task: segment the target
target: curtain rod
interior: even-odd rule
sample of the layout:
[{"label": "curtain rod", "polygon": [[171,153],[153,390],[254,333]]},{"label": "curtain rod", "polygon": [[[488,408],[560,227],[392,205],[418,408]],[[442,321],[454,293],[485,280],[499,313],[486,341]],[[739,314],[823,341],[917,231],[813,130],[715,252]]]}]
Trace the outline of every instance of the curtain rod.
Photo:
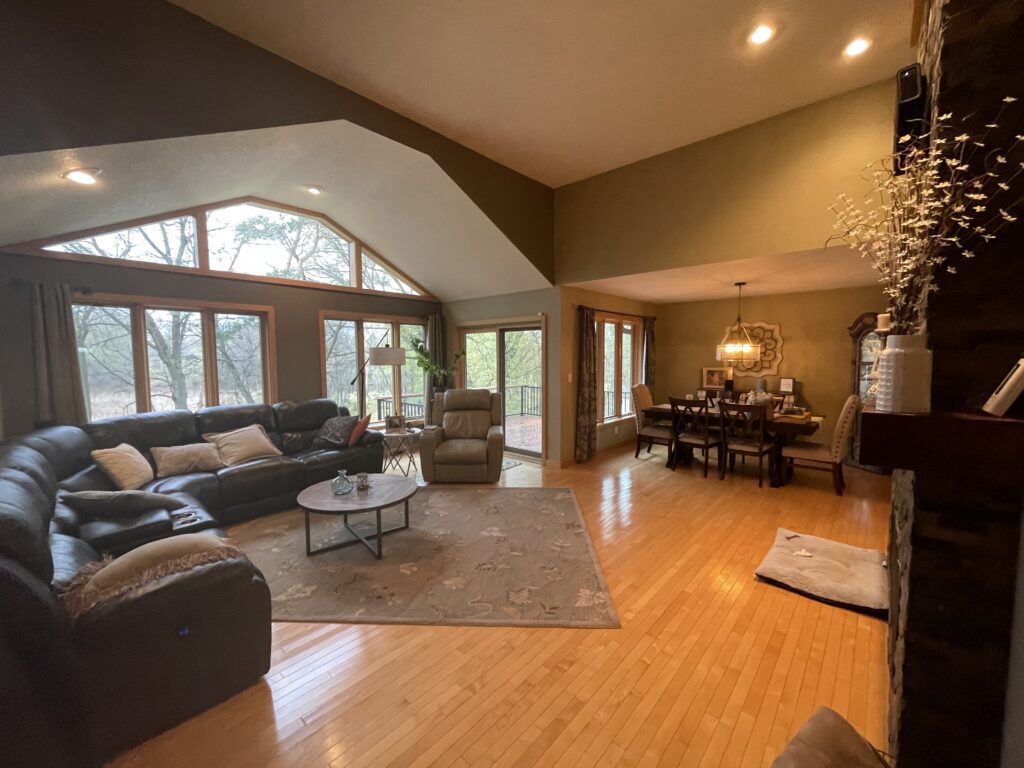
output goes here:
[{"label": "curtain rod", "polygon": [[647,319],[656,320],[656,315],[648,316],[634,313],[611,310],[580,304],[576,306],[587,309],[591,309],[597,312],[604,312],[609,314],[613,314],[637,318],[647,320]]}]

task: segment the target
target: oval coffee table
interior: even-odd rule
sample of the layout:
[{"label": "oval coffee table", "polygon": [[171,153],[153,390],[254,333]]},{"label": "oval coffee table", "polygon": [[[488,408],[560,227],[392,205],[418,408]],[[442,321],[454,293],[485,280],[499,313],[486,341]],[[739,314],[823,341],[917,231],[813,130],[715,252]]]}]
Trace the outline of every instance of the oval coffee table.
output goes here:
[{"label": "oval coffee table", "polygon": [[[332,494],[330,479],[306,488],[298,495],[297,502],[304,511],[306,551],[307,556],[318,554],[362,542],[378,560],[382,558],[382,535],[409,528],[409,500],[417,491],[416,481],[412,478],[372,473],[369,477],[371,488],[365,492],[354,490],[345,496]],[[312,550],[310,540],[310,513],[328,515],[341,515],[344,519],[344,528],[357,538]],[[348,516],[376,511],[376,531],[367,539],[348,524]],[[381,520],[382,509],[402,503],[405,505],[403,525],[382,529]]]}]

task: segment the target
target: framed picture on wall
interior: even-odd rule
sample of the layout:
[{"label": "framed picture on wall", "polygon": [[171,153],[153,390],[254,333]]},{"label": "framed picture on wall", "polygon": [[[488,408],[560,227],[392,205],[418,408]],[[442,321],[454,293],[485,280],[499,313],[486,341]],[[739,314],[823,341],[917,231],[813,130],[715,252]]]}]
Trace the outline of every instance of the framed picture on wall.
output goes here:
[{"label": "framed picture on wall", "polygon": [[706,367],[702,369],[702,388],[706,390],[724,390],[727,386],[727,382],[731,377],[731,369],[726,367],[718,368],[710,368]]},{"label": "framed picture on wall", "polygon": [[779,390],[780,394],[787,395],[795,394],[795,378],[780,377]]}]

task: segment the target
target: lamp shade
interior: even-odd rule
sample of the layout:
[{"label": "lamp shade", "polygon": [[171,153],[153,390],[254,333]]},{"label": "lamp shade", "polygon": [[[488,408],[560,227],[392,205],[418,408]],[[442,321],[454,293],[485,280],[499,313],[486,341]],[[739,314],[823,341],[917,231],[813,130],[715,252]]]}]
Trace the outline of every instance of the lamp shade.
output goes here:
[{"label": "lamp shade", "polygon": [[404,365],[406,361],[406,350],[402,347],[374,347],[369,350],[368,361],[370,365],[377,366],[397,366]]}]

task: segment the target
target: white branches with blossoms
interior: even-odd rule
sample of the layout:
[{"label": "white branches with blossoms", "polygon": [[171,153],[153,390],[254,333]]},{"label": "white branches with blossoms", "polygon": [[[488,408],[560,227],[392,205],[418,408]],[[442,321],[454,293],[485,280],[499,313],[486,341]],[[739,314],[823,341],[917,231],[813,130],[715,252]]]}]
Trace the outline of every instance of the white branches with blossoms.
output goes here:
[{"label": "white branches with blossoms", "polygon": [[879,276],[888,300],[894,334],[909,334],[923,331],[928,296],[936,290],[935,273],[941,266],[955,273],[950,257],[973,258],[978,245],[994,239],[999,228],[1017,220],[1015,212],[1022,199],[1010,200],[1011,186],[1024,167],[1017,157],[1024,135],[1017,134],[1006,149],[989,148],[987,142],[1017,98],[1007,96],[996,117],[976,139],[951,125],[952,114],[941,114],[928,132],[900,137],[902,151],[868,165],[863,176],[874,186],[860,205],[844,193],[831,209],[836,215],[836,234],[829,241],[845,242],[870,261]]}]

